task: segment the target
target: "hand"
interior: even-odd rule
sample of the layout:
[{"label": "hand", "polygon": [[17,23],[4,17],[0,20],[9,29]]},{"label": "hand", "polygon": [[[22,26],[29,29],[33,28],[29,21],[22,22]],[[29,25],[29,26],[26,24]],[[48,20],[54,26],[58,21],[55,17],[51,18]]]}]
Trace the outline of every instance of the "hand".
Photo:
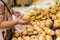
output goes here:
[{"label": "hand", "polygon": [[21,14],[18,18],[18,23],[23,24],[28,24],[30,20],[22,20],[22,18],[23,14]]}]

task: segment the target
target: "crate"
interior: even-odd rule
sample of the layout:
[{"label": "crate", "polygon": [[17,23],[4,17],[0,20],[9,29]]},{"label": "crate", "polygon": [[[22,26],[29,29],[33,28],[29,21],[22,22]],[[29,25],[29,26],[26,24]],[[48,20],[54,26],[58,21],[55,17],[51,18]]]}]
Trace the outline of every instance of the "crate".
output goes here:
[{"label": "crate", "polygon": [[27,6],[25,5],[29,6],[32,2],[32,0],[16,0],[16,5],[18,6],[19,5],[20,6],[22,5]]}]

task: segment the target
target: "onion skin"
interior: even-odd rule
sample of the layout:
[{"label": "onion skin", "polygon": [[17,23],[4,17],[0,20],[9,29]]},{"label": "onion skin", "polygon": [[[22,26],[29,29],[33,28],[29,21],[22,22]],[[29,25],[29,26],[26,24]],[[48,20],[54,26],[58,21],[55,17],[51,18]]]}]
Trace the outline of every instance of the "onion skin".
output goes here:
[{"label": "onion skin", "polygon": [[22,16],[22,20],[27,21],[25,20],[30,20],[30,16],[26,14]]}]

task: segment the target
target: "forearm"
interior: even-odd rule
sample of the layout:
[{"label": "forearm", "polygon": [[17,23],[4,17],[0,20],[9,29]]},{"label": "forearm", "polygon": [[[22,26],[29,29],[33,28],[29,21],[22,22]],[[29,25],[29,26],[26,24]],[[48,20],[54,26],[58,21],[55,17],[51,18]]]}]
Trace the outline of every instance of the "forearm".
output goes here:
[{"label": "forearm", "polygon": [[4,21],[0,24],[0,28],[7,28],[15,26],[17,23],[18,25],[17,21]]}]

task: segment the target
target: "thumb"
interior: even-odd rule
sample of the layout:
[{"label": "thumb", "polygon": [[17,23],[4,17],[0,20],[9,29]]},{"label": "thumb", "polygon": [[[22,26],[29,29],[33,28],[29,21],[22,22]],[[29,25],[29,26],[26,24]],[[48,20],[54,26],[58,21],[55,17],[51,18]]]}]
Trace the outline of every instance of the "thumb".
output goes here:
[{"label": "thumb", "polygon": [[21,19],[24,15],[22,14],[17,18]]}]

